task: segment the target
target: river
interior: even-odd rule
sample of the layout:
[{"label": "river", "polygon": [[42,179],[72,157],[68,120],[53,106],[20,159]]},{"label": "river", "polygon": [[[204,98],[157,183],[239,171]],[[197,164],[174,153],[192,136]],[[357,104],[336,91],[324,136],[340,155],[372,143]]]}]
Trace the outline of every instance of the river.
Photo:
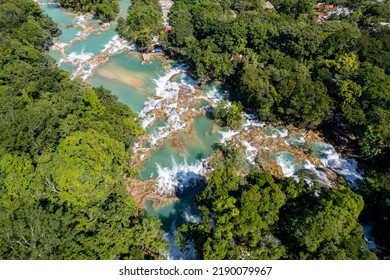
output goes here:
[{"label": "river", "polygon": [[[57,39],[49,54],[57,61],[58,67],[70,73],[73,78],[81,79],[93,86],[103,85],[140,116],[140,121],[145,130],[134,150],[134,166],[140,171],[138,177],[128,181],[129,193],[133,196],[140,207],[145,207],[148,214],[156,214],[161,220],[171,246],[171,251],[167,258],[174,259],[196,259],[196,251],[189,245],[184,253],[174,243],[174,232],[180,224],[190,221],[197,221],[199,217],[194,202],[195,196],[203,187],[204,176],[207,171],[207,159],[213,154],[215,144],[233,140],[244,145],[249,166],[261,163],[264,168],[280,176],[293,177],[298,181],[297,171],[304,171],[306,181],[310,183],[316,180],[330,187],[337,174],[345,177],[351,188],[357,188],[357,182],[364,178],[353,158],[344,158],[336,152],[334,147],[324,142],[319,135],[311,131],[305,131],[290,127],[276,127],[262,123],[253,115],[242,113],[246,123],[238,131],[232,131],[218,127],[207,115],[207,109],[213,107],[218,100],[225,97],[225,93],[219,84],[212,84],[201,90],[196,87],[196,81],[188,75],[186,65],[155,59],[143,65],[135,46],[120,38],[115,31],[116,23],[102,23],[89,15],[76,14],[66,11],[50,1],[40,1],[41,8],[58,23],[63,34]],[[124,17],[131,1],[122,0],[120,15]],[[366,229],[366,237],[371,249],[375,250],[374,242]],[[307,153],[308,146],[313,153]]]}]

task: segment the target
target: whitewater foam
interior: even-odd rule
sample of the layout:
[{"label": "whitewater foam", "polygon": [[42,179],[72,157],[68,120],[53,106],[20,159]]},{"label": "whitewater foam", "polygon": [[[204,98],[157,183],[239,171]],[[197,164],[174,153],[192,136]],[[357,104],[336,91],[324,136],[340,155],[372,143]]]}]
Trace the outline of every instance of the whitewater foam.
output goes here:
[{"label": "whitewater foam", "polygon": [[324,166],[332,170],[338,174],[343,176],[350,184],[351,188],[358,188],[358,181],[363,179],[362,173],[358,170],[357,165],[357,160],[350,158],[343,158],[338,154],[333,146],[326,143],[318,143],[314,143],[313,146],[316,151],[316,155],[320,160]]},{"label": "whitewater foam", "polygon": [[133,50],[132,48],[127,41],[119,37],[121,36],[118,35],[114,35],[109,42],[106,43],[101,51],[101,53],[107,53],[111,55],[115,54],[124,50]]},{"label": "whitewater foam", "polygon": [[158,174],[157,181],[157,188],[156,193],[160,195],[171,196],[175,195],[177,192],[181,192],[185,188],[193,186],[193,184],[200,181],[204,179],[205,171],[206,171],[201,161],[199,161],[193,165],[189,165],[185,160],[183,164],[177,164],[177,163],[172,156],[172,167],[162,167],[156,162]]},{"label": "whitewater foam", "polygon": [[[333,185],[332,184],[329,179],[325,172],[323,171],[318,170],[317,167],[308,160],[304,160],[302,163],[302,169],[307,171],[316,176],[316,180],[315,178],[314,180],[324,185],[331,187]],[[312,181],[313,179],[306,176],[305,177],[305,181],[311,185],[312,185]]]},{"label": "whitewater foam", "polygon": [[267,129],[270,132],[265,131],[267,137],[270,138],[284,138],[288,136],[288,132],[289,132],[287,128],[280,127],[280,128],[271,127]]},{"label": "whitewater foam", "polygon": [[155,94],[146,101],[140,115],[145,120],[152,118],[148,115],[153,114],[153,110],[162,110],[167,117],[166,125],[158,128],[149,135],[149,139],[152,146],[156,145],[160,140],[168,137],[176,131],[184,129],[187,125],[181,118],[181,115],[189,111],[189,107],[183,107],[179,108],[179,93],[181,88],[186,89],[186,92],[195,93],[195,89],[190,79],[185,79],[180,83],[171,81],[173,77],[182,73],[186,74],[184,66],[179,66],[170,70],[164,75],[155,80],[156,86]]},{"label": "whitewater foam", "polygon": [[155,120],[156,116],[153,114],[149,114],[148,116],[141,121],[141,125],[144,129],[145,128],[148,126]]},{"label": "whitewater foam", "polygon": [[257,127],[264,127],[266,124],[264,122],[260,122],[260,121],[256,115],[254,114],[249,114],[243,113],[242,116],[245,122],[244,123],[242,127],[243,130],[249,130],[250,128]]},{"label": "whitewater foam", "polygon": [[293,176],[296,170],[296,166],[295,157],[293,154],[286,152],[281,152],[279,153],[274,155],[275,157],[276,163],[281,167],[283,174],[285,177],[289,177]]},{"label": "whitewater foam", "polygon": [[236,135],[240,134],[240,132],[231,130],[227,130],[229,131],[219,131],[219,132],[221,135],[222,136],[220,141],[223,145],[224,144],[229,141],[233,139]]},{"label": "whitewater foam", "polygon": [[254,165],[256,164],[255,161],[257,154],[258,156],[259,150],[254,147],[247,141],[242,141],[242,143],[246,148],[246,157],[249,162]]}]

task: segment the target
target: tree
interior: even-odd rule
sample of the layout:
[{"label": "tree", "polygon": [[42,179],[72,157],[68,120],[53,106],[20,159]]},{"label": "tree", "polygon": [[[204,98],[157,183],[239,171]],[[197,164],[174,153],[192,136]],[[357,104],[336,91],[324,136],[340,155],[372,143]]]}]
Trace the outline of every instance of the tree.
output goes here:
[{"label": "tree", "polygon": [[238,103],[234,103],[229,106],[229,105],[226,100],[221,100],[214,109],[213,113],[214,117],[219,125],[226,126],[232,129],[237,129],[241,126],[242,122],[241,112],[242,110],[242,106]]},{"label": "tree", "polygon": [[[321,258],[323,252],[330,249],[330,247],[324,248],[324,246],[335,246],[333,250],[340,250],[339,246],[335,245],[349,238],[351,232],[355,230],[358,225],[357,220],[360,213],[363,208],[363,199],[348,189],[340,186],[337,190],[322,190],[308,193],[286,204],[280,222],[280,234],[281,240],[289,247],[289,258],[296,259],[308,258],[311,259]],[[346,258],[351,258],[346,247],[343,256]]]},{"label": "tree", "polygon": [[68,9],[71,9],[82,12],[94,12],[99,19],[103,21],[108,21],[113,20],[119,11],[119,0],[83,0],[79,1],[71,0],[59,0],[61,6]]},{"label": "tree", "polygon": [[269,78],[268,71],[263,68],[259,65],[253,64],[247,64],[243,69],[240,74],[237,94],[239,99],[243,102],[244,105],[256,108],[258,114],[262,119],[267,120],[271,120],[275,117],[272,112],[272,108],[274,101],[273,90],[269,82]]},{"label": "tree", "polygon": [[194,27],[191,23],[192,17],[190,10],[189,5],[179,1],[179,2],[172,6],[169,16],[170,18],[170,24],[175,27],[168,34],[168,39],[171,45],[175,47],[184,47],[186,42],[186,38],[193,35],[194,31]]},{"label": "tree", "polygon": [[153,36],[158,36],[159,32],[163,27],[162,20],[162,13],[160,5],[158,0],[135,0],[137,1],[132,1],[132,5],[128,12],[126,20],[124,26],[122,21],[118,28],[118,30],[122,36],[131,41],[137,44],[140,50],[146,50],[151,43]]},{"label": "tree", "polygon": [[[138,210],[133,200],[128,194],[122,180],[127,172],[133,145],[137,137],[142,131],[133,112],[103,88],[94,89],[71,79],[69,74],[56,68],[47,51],[52,41],[52,36],[58,34],[56,25],[46,16],[34,1],[15,0],[11,3],[0,0],[0,11],[10,12],[10,19],[0,19],[0,24],[7,24],[0,31],[0,134],[0,253],[0,259],[161,259],[167,251],[168,245],[160,228],[161,224],[156,217],[149,217],[142,211]],[[81,8],[86,7],[88,1],[67,1]]]},{"label": "tree", "polygon": [[344,103],[351,104],[355,103],[358,98],[362,95],[362,90],[361,86],[348,79],[343,81],[342,81],[340,85],[339,94],[342,99]]}]

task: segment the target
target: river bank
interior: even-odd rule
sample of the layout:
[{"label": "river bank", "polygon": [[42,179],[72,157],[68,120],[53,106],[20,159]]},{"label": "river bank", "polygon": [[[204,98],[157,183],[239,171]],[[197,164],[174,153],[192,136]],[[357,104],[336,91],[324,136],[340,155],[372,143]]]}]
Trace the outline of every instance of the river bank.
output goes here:
[{"label": "river bank", "polygon": [[53,57],[57,58],[58,66],[72,73],[73,78],[80,77],[93,86],[103,85],[109,89],[138,114],[145,132],[140,138],[134,150],[134,161],[131,166],[141,171],[137,178],[125,179],[129,194],[134,198],[139,208],[146,208],[148,212],[163,217],[169,211],[169,219],[162,219],[164,227],[174,231],[181,222],[196,218],[194,207],[194,197],[183,197],[183,190],[188,195],[194,196],[197,183],[203,181],[209,169],[208,164],[216,146],[231,141],[242,146],[249,165],[258,166],[279,178],[290,177],[298,180],[297,173],[302,172],[306,181],[310,183],[316,181],[332,188],[339,175],[345,176],[351,187],[356,187],[358,180],[363,179],[355,160],[338,154],[333,146],[326,143],[324,136],[317,132],[302,130],[292,126],[271,125],[260,122],[256,116],[241,112],[245,122],[241,128],[235,131],[219,127],[214,123],[209,113],[219,100],[226,98],[226,92],[216,84],[210,84],[200,89],[196,80],[192,78],[186,65],[181,65],[160,54],[156,60],[143,64],[135,47],[122,39],[115,32],[115,22],[105,26],[87,15],[71,15],[62,10],[60,26],[65,32],[52,48]]}]

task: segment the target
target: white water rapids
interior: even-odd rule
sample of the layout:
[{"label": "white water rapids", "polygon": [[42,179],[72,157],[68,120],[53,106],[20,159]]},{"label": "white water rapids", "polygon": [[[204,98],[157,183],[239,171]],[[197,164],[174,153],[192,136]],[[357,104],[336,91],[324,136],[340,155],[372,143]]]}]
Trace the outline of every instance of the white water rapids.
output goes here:
[{"label": "white water rapids", "polygon": [[[258,157],[273,155],[276,164],[280,166],[284,176],[297,178],[296,173],[303,170],[317,177],[315,180],[326,186],[331,186],[331,181],[325,171],[342,175],[348,182],[351,188],[358,189],[358,182],[363,179],[363,174],[358,170],[357,163],[354,159],[341,157],[331,145],[324,143],[314,143],[315,155],[321,164],[317,166],[307,159],[299,163],[292,154],[283,150],[274,153],[270,151],[273,147],[265,144],[259,145],[257,141],[264,139],[269,141],[284,139],[287,148],[289,133],[288,128],[267,126],[256,117],[256,115],[243,113],[244,122],[241,128],[236,131],[228,130],[220,130],[220,143],[224,143],[234,140],[242,144],[245,150],[246,158],[251,165],[256,165]],[[195,95],[196,90],[195,85],[197,81],[188,76],[186,66],[180,65],[172,68],[159,78],[155,80],[156,87],[154,95],[147,99],[140,114],[142,127],[146,129],[158,120],[158,111],[166,116],[167,120],[163,125],[158,127],[147,137],[150,147],[136,146],[135,153],[140,156],[142,161],[147,161],[151,151],[162,144],[166,138],[175,137],[177,132],[186,129],[188,125],[182,116],[191,110],[202,110],[179,105],[180,92],[184,89],[190,96],[188,102],[201,99],[207,102],[209,109],[215,106],[220,100],[227,98],[227,93],[214,87],[205,91],[204,95],[199,97]],[[72,65],[74,69],[71,77],[80,77],[85,80],[92,75],[95,68],[108,61],[113,55],[125,51],[136,51],[136,47],[116,35],[112,36],[104,45],[97,54],[84,51],[65,53],[74,44],[98,33],[103,33],[113,28],[113,24],[99,24],[99,22],[91,22],[91,15],[75,16],[74,26],[80,29],[75,38],[70,42],[58,42],[52,47],[62,56],[58,61],[59,66],[66,64]],[[172,196],[186,188],[194,186],[196,182],[203,179],[207,170],[203,159],[189,165],[185,159],[180,165],[172,158],[170,166],[164,166],[156,162],[157,169],[156,194]],[[188,249],[184,255],[174,243],[175,237],[176,224],[172,223],[172,231],[167,234],[167,238],[171,244],[171,253],[166,257],[172,259],[193,259],[197,256],[192,244],[188,244]],[[374,241],[370,236],[370,232],[366,227],[365,237],[371,249],[375,250]],[[246,134],[265,129],[261,135],[248,139]],[[185,212],[186,219],[197,222],[199,218],[190,213]],[[313,176],[304,176],[307,183],[313,183]],[[306,139],[302,135],[296,142],[305,143]],[[184,75],[184,78],[178,81],[173,80],[178,75]],[[41,3],[41,5],[54,5],[55,3]]]}]

